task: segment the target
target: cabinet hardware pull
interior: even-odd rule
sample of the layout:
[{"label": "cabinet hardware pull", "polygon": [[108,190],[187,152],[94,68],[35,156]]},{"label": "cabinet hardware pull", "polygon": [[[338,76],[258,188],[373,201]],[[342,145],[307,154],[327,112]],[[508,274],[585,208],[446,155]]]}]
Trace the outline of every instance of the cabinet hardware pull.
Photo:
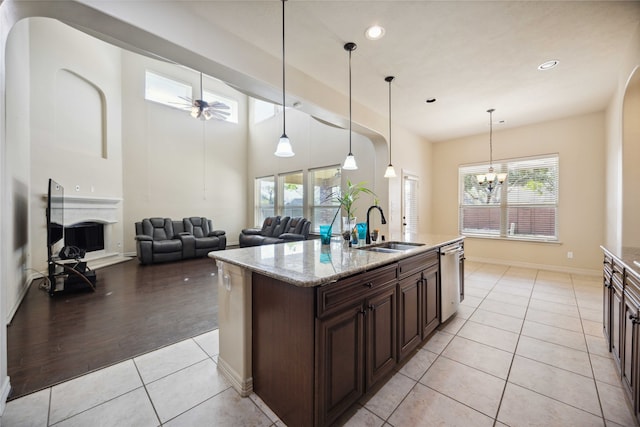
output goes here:
[{"label": "cabinet hardware pull", "polygon": [[375,305],[371,304],[370,303],[369,308],[371,311],[375,310]]},{"label": "cabinet hardware pull", "polygon": [[371,288],[373,287],[373,283],[372,282],[368,282],[363,285],[366,287]]}]

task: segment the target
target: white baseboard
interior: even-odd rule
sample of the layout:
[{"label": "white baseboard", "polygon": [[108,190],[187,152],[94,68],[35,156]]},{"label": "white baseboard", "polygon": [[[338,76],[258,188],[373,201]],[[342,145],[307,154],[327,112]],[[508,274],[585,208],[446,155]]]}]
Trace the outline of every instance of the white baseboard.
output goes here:
[{"label": "white baseboard", "polygon": [[253,389],[252,377],[246,380],[242,380],[240,375],[235,372],[230,366],[230,365],[218,356],[218,360],[217,365],[218,369],[224,376],[232,385],[235,390],[243,397],[247,397],[252,393]]},{"label": "white baseboard", "polygon": [[474,262],[485,263],[490,264],[505,265],[524,268],[543,270],[568,273],[573,274],[589,276],[598,276],[602,275],[602,270],[596,270],[580,268],[542,264],[513,261],[507,261],[499,259],[466,256],[466,260]]}]

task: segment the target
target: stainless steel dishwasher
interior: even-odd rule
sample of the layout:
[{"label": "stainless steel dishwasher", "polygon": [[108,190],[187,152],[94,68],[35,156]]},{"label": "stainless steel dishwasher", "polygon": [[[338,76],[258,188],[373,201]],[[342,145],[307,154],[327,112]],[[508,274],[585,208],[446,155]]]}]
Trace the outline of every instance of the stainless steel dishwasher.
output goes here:
[{"label": "stainless steel dishwasher", "polygon": [[440,266],[441,288],[441,317],[440,321],[444,322],[457,311],[460,301],[460,286],[461,282],[460,271],[460,261],[464,256],[464,250],[461,242],[457,242],[440,248]]}]

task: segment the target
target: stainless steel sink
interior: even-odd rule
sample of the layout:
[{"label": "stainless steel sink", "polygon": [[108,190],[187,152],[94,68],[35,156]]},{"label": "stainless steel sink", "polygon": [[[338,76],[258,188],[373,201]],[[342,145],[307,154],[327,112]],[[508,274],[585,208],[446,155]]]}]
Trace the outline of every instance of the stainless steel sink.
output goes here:
[{"label": "stainless steel sink", "polygon": [[421,243],[401,242],[391,241],[384,243],[368,246],[357,248],[363,250],[376,252],[393,253],[406,251],[425,245]]}]

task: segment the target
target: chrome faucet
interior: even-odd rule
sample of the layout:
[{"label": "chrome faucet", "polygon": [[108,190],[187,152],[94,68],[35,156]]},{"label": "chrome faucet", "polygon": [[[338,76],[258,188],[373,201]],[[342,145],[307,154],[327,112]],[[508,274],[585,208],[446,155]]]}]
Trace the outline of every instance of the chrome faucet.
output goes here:
[{"label": "chrome faucet", "polygon": [[381,215],[381,222],[382,224],[386,224],[386,220],[383,211],[380,206],[376,205],[374,205],[369,207],[367,211],[366,222],[366,244],[370,244],[371,242],[370,231],[370,213],[373,208],[378,209]]}]

